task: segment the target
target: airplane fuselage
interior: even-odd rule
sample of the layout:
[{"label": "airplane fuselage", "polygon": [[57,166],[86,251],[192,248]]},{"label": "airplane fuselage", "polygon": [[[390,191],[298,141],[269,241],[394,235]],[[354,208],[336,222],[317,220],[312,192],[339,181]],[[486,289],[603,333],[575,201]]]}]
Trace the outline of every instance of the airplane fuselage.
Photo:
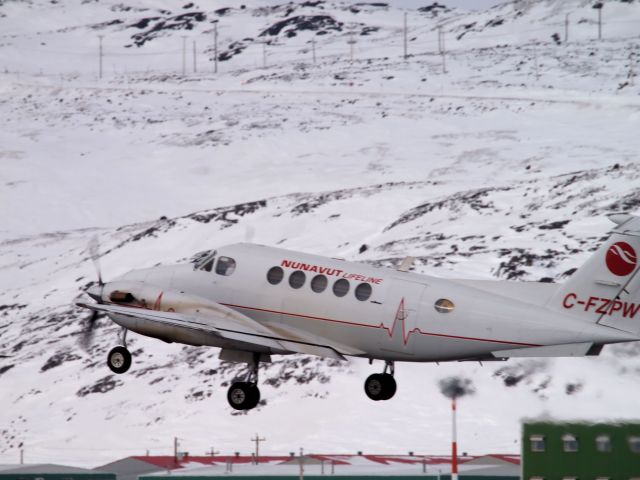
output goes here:
[{"label": "airplane fuselage", "polygon": [[[635,339],[631,334],[596,324],[588,323],[547,306],[558,285],[545,283],[461,281],[439,278],[252,244],[237,244],[221,248],[209,269],[196,269],[191,265],[178,265],[133,271],[109,284],[116,290],[132,291],[144,308],[169,312],[202,313],[212,304],[219,304],[238,312],[275,331],[282,331],[313,343],[313,338],[326,339],[342,354],[393,361],[490,360],[500,356],[497,352],[551,345],[589,343],[597,345]],[[110,314],[114,321],[131,330],[168,341],[266,353],[288,353],[286,349],[266,346],[261,348],[185,328],[173,327],[171,331],[152,322]],[[230,268],[217,268],[221,259],[234,266]]]}]

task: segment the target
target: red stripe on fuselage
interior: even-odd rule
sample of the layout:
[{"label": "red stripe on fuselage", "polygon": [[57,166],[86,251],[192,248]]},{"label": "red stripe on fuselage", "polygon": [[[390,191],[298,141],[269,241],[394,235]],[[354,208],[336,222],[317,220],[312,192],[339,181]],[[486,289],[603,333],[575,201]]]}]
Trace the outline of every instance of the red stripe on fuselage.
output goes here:
[{"label": "red stripe on fuselage", "polygon": [[[230,308],[237,308],[268,313],[278,314],[296,317],[354,326],[386,330],[389,335],[392,336],[393,326],[390,328],[383,324],[377,325],[366,324],[315,316],[273,310],[225,303],[220,303]],[[406,334],[405,346],[411,334],[417,333],[422,335],[463,340],[512,345],[527,347],[538,347],[543,345],[511,341],[462,336],[429,332],[426,332],[418,328],[414,328]]]}]

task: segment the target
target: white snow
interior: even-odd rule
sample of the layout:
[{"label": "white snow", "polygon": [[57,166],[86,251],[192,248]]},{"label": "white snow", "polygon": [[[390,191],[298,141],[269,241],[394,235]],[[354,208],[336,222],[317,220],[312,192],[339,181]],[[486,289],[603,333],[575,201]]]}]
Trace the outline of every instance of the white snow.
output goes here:
[{"label": "white snow", "polygon": [[[402,4],[351,12],[351,3],[327,2],[320,8],[301,8],[295,14],[328,14],[348,26],[355,22],[381,29],[356,40],[353,63],[349,61],[348,29],[317,37],[318,63],[312,65],[309,31],[267,45],[267,67],[262,69],[262,44],[253,42],[212,74],[211,48],[212,20],[218,18],[221,50],[285,18],[285,8],[255,13],[276,3],[254,0],[220,18],[212,11],[227,4],[186,9],[171,2],[127,2],[146,11],[121,11],[116,2],[0,2],[0,307],[0,354],[13,355],[0,361],[0,463],[17,461],[19,443],[24,442],[27,462],[52,462],[94,466],[126,455],[171,453],[173,436],[181,437],[181,447],[195,455],[213,446],[225,453],[249,452],[255,431],[267,437],[263,453],[285,453],[304,446],[306,452],[447,453],[450,439],[449,402],[438,392],[437,380],[452,373],[472,377],[479,393],[460,402],[459,441],[461,450],[473,453],[519,453],[519,419],[544,414],[565,418],[637,418],[634,399],[640,391],[638,345],[607,347],[599,358],[549,360],[514,387],[506,387],[495,371],[519,364],[401,364],[396,367],[399,391],[392,401],[372,403],[363,395],[362,380],[382,366],[354,359],[343,366],[304,357],[283,358],[264,369],[261,389],[267,404],[245,415],[234,415],[226,403],[226,384],[242,369],[218,362],[217,351],[172,345],[134,336],[135,364],[130,374],[111,379],[103,358],[116,339],[117,328],[103,319],[90,353],[76,345],[85,313],[70,306],[95,274],[86,245],[97,234],[102,248],[101,269],[106,280],[131,269],[184,260],[197,251],[243,240],[391,266],[407,255],[417,256],[417,271],[440,276],[562,280],[564,271],[580,266],[611,226],[604,214],[623,209],[639,212],[640,87],[632,75],[640,3],[604,2],[604,39],[597,42],[596,13],[586,1],[549,1],[500,5],[483,12],[452,11],[434,19]],[[141,29],[123,27],[148,16],[168,17],[195,10],[208,14],[190,30],[172,30],[140,47],[124,48]],[[196,212],[264,200],[266,204],[249,213],[233,213],[205,224],[187,216]],[[197,42],[199,72],[182,74],[182,34]],[[445,17],[447,73],[442,73],[435,27]],[[410,28],[409,60],[402,60],[402,16],[407,10]],[[565,13],[570,13],[570,45],[556,45],[551,34],[563,35]],[[104,76],[98,80],[97,34],[104,34]],[[568,383],[583,385],[576,394],[566,395]],[[158,229],[134,242],[131,237],[149,228]],[[119,18],[124,24],[89,28]],[[556,221],[570,221],[561,228],[546,228]],[[105,393],[85,393],[98,383]],[[487,28],[486,22],[501,18],[503,24]]]}]

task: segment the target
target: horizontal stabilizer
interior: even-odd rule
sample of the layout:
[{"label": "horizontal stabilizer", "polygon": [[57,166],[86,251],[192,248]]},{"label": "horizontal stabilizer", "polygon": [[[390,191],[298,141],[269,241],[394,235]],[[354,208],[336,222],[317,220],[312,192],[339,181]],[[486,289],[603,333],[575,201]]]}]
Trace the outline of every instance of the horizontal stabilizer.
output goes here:
[{"label": "horizontal stabilizer", "polygon": [[591,342],[585,342],[583,343],[566,344],[524,348],[495,351],[491,353],[497,358],[514,357],[578,357],[590,355],[593,345]]}]

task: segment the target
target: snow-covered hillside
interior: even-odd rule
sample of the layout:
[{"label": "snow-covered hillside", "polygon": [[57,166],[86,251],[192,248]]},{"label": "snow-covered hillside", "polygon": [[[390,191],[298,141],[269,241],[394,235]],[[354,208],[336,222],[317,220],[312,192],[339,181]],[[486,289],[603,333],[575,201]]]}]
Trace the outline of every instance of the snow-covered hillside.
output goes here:
[{"label": "snow-covered hillside", "polygon": [[[243,368],[218,361],[216,350],[169,345],[132,335],[135,363],[129,375],[114,377],[104,364],[106,352],[115,344],[117,329],[104,318],[88,353],[77,345],[86,315],[71,304],[96,277],[87,246],[96,234],[104,254],[100,260],[106,281],[133,268],[184,261],[197,251],[243,240],[391,266],[408,254],[417,257],[416,271],[438,276],[562,281],[589,256],[610,229],[605,213],[640,210],[639,86],[634,77],[635,22],[640,21],[640,2],[605,1],[603,41],[597,41],[596,11],[583,1],[513,2],[478,13],[429,5],[312,1],[283,4],[253,0],[239,6],[160,2],[31,2],[0,2],[0,355],[0,409],[0,463],[16,461],[19,444],[24,444],[29,462],[55,461],[94,466],[128,454],[170,453],[174,435],[192,455],[211,448],[249,453],[254,432],[267,436],[264,452],[337,451],[446,453],[449,440],[449,405],[438,389],[438,380],[452,373],[472,377],[478,392],[460,403],[460,447],[469,453],[518,452],[519,419],[542,414],[575,418],[630,418],[638,415],[633,399],[640,391],[640,346],[607,347],[599,358],[509,362],[497,364],[397,365],[398,393],[392,401],[373,403],[364,396],[362,380],[383,366],[355,360],[345,364],[302,356],[279,358],[260,374],[265,405],[242,415],[226,405],[226,386]],[[437,25],[444,20],[446,74],[437,48]],[[219,31],[219,72],[213,74],[213,23]],[[103,79],[98,79],[98,35],[104,35]],[[407,12],[409,58],[403,59],[402,23]],[[188,35],[186,73],[182,75],[182,35]],[[570,13],[570,44],[563,44],[565,14]],[[192,41],[196,41],[197,73],[192,73]]]}]

